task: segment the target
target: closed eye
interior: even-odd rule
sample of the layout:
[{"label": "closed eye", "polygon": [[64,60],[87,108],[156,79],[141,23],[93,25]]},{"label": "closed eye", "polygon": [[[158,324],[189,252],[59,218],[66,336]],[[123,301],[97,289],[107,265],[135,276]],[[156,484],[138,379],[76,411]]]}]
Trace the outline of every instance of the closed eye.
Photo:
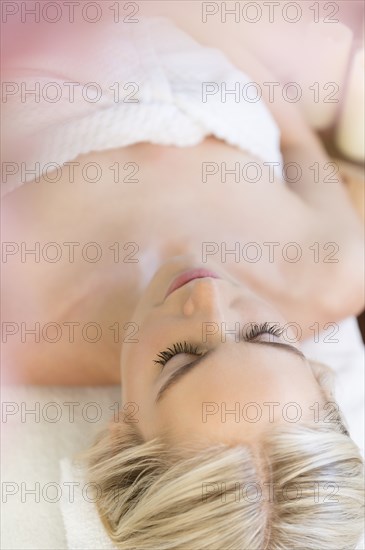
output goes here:
[{"label": "closed eye", "polygon": [[[164,350],[158,353],[154,362],[164,367],[169,360],[173,357],[180,354],[186,354],[196,356],[201,356],[204,352],[200,350],[199,345],[185,342],[178,342],[173,344]],[[272,335],[278,337],[282,335],[284,328],[276,324],[271,324],[267,322],[263,323],[250,323],[248,328],[246,330],[245,336],[240,335],[240,338],[247,342],[252,341],[264,334]]]},{"label": "closed eye", "polygon": [[[205,352],[206,353],[200,352],[196,359],[181,366],[173,372],[161,387],[157,395],[155,402],[158,403],[169,388],[189,372],[202,363],[217,350],[218,346]],[[255,331],[254,336],[252,334],[249,338],[240,336],[239,342],[251,343],[253,345],[261,345],[283,350],[299,356],[302,360],[306,361],[304,354],[299,349],[292,345],[282,342],[265,341],[258,339],[259,334]],[[273,333],[266,330],[260,334],[271,334]]]}]

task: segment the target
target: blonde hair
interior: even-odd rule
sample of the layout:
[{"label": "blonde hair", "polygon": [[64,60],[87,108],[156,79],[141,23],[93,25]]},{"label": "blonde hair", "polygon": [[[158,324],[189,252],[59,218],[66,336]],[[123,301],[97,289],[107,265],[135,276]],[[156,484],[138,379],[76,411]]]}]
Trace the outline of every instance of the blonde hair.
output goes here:
[{"label": "blonde hair", "polygon": [[[178,448],[169,446],[160,438],[144,441],[134,424],[121,426],[117,423],[103,431],[92,448],[83,455],[88,467],[87,480],[98,485],[97,508],[108,534],[116,547],[123,550],[196,550],[284,550],[355,549],[363,530],[363,462],[358,448],[349,436],[345,421],[337,409],[331,422],[305,423],[294,426],[274,426],[257,449],[247,444],[231,446],[222,443],[210,447]],[[317,363],[312,363],[312,369],[327,400],[332,391],[324,389],[330,384],[331,370]]]}]

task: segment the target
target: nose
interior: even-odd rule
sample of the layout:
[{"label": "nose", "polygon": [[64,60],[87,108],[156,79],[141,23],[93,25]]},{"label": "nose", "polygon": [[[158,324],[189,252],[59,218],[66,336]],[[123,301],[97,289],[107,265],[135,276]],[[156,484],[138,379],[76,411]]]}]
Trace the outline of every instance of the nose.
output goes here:
[{"label": "nose", "polygon": [[200,316],[210,321],[221,321],[224,317],[224,295],[216,279],[206,278],[196,279],[191,285],[189,294],[183,305],[183,312],[186,317]]}]

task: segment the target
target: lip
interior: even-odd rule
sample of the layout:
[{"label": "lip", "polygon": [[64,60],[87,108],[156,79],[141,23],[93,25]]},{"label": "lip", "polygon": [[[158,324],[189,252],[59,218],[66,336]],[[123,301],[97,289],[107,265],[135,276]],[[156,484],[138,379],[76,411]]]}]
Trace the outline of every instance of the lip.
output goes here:
[{"label": "lip", "polygon": [[165,296],[165,298],[173,292],[191,281],[200,278],[209,278],[222,279],[216,273],[210,270],[202,268],[196,268],[198,269],[193,269],[185,272],[176,277],[172,282],[169,287]]}]

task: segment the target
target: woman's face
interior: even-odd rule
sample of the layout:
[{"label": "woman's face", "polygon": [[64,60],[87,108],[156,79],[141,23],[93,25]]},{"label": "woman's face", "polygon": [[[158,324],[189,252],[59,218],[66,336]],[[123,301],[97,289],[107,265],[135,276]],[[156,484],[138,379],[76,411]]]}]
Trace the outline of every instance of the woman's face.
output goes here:
[{"label": "woman's face", "polygon": [[[314,419],[315,404],[323,401],[320,389],[309,363],[294,345],[288,343],[296,339],[288,328],[281,336],[276,328],[286,324],[280,313],[246,287],[231,277],[222,267],[212,263],[198,263],[193,257],[181,256],[171,260],[160,268],[141,297],[131,321],[137,325],[138,330],[133,339],[138,341],[123,343],[121,362],[122,374],[122,399],[125,421],[138,422],[137,426],[145,440],[162,435],[173,442],[198,441],[234,443],[252,440],[258,437],[274,423],[292,423]],[[187,272],[188,276],[181,279],[176,277]],[[188,279],[201,276],[181,285]],[[208,270],[193,273],[195,269]]]}]

